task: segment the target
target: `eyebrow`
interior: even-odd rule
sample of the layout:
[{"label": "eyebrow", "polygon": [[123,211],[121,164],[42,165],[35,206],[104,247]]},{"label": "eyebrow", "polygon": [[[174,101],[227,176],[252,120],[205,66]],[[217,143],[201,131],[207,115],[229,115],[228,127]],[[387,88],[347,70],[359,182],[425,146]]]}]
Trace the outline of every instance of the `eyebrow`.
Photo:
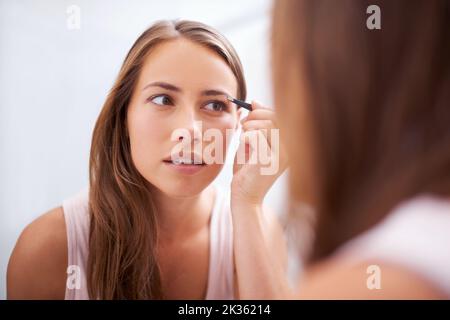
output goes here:
[{"label": "eyebrow", "polygon": [[[143,89],[144,90],[150,87],[158,87],[171,91],[178,92],[182,92],[182,89],[176,86],[169,83],[163,82],[154,82],[145,86]],[[231,98],[231,95],[224,91],[215,89],[210,89],[206,90],[202,90],[201,95],[206,96],[214,96],[221,95],[230,96]]]}]

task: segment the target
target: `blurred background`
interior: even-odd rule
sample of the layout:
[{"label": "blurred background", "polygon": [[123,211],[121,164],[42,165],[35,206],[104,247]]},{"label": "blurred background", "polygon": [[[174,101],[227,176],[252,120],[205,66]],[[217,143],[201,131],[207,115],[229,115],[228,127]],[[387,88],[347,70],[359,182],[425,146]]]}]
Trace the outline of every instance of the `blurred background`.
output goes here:
[{"label": "blurred background", "polygon": [[[88,185],[88,160],[92,130],[102,105],[126,54],[139,35],[156,20],[180,18],[201,21],[218,29],[231,41],[240,56],[244,67],[248,88],[248,100],[256,99],[267,105],[272,105],[269,49],[271,0],[210,0],[121,1],[117,0],[75,1],[52,0],[36,1],[0,0],[0,230],[0,299],[6,299],[6,272],[9,256],[20,233],[25,226],[38,216],[52,208],[61,205],[62,201]],[[285,192],[285,174],[272,188],[266,199],[267,204],[277,212],[284,212]],[[227,164],[217,182],[226,186],[231,177],[231,165]],[[79,28],[73,25],[79,13]]]}]

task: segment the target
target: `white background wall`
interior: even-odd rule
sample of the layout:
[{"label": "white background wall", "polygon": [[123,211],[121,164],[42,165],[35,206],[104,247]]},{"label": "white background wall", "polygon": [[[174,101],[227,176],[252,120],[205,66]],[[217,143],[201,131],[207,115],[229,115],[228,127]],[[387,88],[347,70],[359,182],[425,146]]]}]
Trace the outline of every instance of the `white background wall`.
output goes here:
[{"label": "white background wall", "polygon": [[[270,105],[272,101],[269,76],[269,58],[268,53],[270,12],[271,4],[270,0],[218,0],[110,1],[102,0],[90,1],[74,0],[34,1],[0,0],[0,251],[0,299],[6,298],[6,267],[12,248],[23,227],[45,211],[60,204],[63,200],[88,184],[88,158],[92,129],[100,109],[127,52],[137,37],[155,20],[181,18],[202,21],[219,29],[234,45],[241,57],[247,77],[249,99],[256,99]],[[281,210],[284,202],[284,178],[272,188],[267,200],[272,207]],[[81,10],[81,28],[77,30],[68,30],[66,9],[71,5],[77,5]],[[226,168],[220,182],[229,180],[231,168]]]}]

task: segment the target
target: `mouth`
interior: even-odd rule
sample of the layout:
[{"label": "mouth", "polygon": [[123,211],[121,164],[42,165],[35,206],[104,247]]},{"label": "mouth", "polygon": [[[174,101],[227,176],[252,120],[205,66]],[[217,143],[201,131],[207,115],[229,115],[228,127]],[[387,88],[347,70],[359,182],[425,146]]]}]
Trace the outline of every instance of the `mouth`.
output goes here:
[{"label": "mouth", "polygon": [[193,161],[190,159],[177,159],[175,160],[163,160],[164,163],[171,164],[179,166],[205,166],[206,164],[207,163],[197,161]]},{"label": "mouth", "polygon": [[200,160],[200,157],[182,158],[173,158],[169,157],[165,159],[164,158],[163,162],[166,166],[178,174],[187,175],[194,175],[202,171],[208,165],[204,161]]},{"label": "mouth", "polygon": [[173,157],[173,158],[170,156],[164,159],[163,162],[165,163],[174,165],[179,166],[204,166],[207,164],[198,156],[193,154],[189,157],[180,158],[178,157]]}]

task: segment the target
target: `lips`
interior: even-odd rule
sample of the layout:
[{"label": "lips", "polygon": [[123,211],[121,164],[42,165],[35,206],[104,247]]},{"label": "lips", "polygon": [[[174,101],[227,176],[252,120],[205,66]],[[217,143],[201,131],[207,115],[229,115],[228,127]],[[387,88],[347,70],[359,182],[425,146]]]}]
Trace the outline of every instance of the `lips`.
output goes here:
[{"label": "lips", "polygon": [[174,159],[168,157],[162,161],[166,166],[178,174],[187,175],[194,175],[202,171],[208,165],[199,159],[202,158],[198,157],[191,156],[190,158],[186,157],[182,158],[174,157]]},{"label": "lips", "polygon": [[207,164],[205,162],[201,160],[201,157],[195,154],[193,154],[189,157],[166,157],[163,161],[163,162],[179,166],[186,165],[203,166]]},{"label": "lips", "polygon": [[200,163],[196,163],[193,161],[189,159],[178,159],[173,161],[171,160],[162,160],[166,163],[177,165],[197,165],[202,166],[207,164],[202,162]]}]

